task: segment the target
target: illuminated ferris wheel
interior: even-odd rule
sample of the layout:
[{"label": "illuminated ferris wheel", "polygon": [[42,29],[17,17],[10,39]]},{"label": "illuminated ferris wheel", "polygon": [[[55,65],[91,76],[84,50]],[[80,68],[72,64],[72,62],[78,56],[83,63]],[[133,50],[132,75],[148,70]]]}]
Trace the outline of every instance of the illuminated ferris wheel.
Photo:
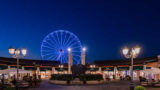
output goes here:
[{"label": "illuminated ferris wheel", "polygon": [[49,60],[60,61],[62,63],[68,63],[68,53],[67,49],[69,48],[73,49],[72,50],[73,63],[76,64],[80,63],[81,57],[81,52],[82,46],[80,41],[76,35],[71,32],[64,30],[58,30],[53,32],[52,32],[47,35],[43,40],[42,44],[41,45],[41,56],[43,60]]}]

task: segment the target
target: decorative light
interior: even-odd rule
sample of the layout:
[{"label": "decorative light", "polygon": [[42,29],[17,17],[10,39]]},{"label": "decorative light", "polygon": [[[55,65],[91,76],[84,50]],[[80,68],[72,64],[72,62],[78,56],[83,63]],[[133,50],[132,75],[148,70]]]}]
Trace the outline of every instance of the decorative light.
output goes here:
[{"label": "decorative light", "polygon": [[64,66],[63,65],[59,65],[59,68],[63,68]]},{"label": "decorative light", "polygon": [[13,55],[15,52],[15,50],[11,45],[9,49],[9,54]]},{"label": "decorative light", "polygon": [[86,48],[85,47],[81,50],[86,51]]},{"label": "decorative light", "polygon": [[27,52],[27,49],[26,48],[22,48],[22,50],[21,51],[23,56],[26,56]]},{"label": "decorative light", "polygon": [[90,65],[90,68],[95,68],[95,65]]},{"label": "decorative light", "polygon": [[18,56],[19,56],[20,52],[21,51],[17,48],[15,51],[15,55]]},{"label": "decorative light", "polygon": [[138,46],[137,45],[134,49],[135,54],[139,54],[140,53],[140,49],[142,49]]},{"label": "decorative light", "polygon": [[68,48],[69,53],[71,50],[71,48]]},{"label": "decorative light", "polygon": [[122,51],[124,55],[127,55],[129,51],[129,50],[126,46]]}]

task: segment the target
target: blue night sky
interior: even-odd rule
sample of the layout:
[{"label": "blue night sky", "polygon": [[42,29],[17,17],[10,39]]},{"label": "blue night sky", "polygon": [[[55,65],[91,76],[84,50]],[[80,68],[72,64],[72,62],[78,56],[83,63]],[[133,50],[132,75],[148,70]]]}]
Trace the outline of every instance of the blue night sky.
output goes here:
[{"label": "blue night sky", "polygon": [[133,46],[137,44],[142,47],[142,51],[139,57],[157,56],[160,52],[160,10],[159,1],[151,0],[132,0],[134,1],[128,0],[9,0],[1,0],[0,3],[0,57],[11,57],[8,53],[8,49],[10,45],[20,48],[25,47],[29,50],[26,58],[35,59],[41,59],[40,52],[40,48],[43,38],[52,31],[61,29],[68,30],[72,32],[78,36],[81,41],[83,45],[87,47],[87,61],[93,61],[97,59],[120,59],[124,58],[121,53],[121,48],[125,46]]}]

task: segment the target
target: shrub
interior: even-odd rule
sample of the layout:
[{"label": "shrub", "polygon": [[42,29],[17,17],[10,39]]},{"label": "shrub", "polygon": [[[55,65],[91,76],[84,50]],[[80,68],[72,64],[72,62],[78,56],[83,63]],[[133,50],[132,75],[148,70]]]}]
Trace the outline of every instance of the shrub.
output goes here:
[{"label": "shrub", "polygon": [[71,81],[72,79],[72,75],[70,74],[53,74],[50,79],[51,80],[58,80],[67,81]]},{"label": "shrub", "polygon": [[93,74],[95,75],[83,75],[79,76],[79,79],[82,81],[88,81],[97,80],[98,81],[103,80],[103,79],[102,75],[98,74]]},{"label": "shrub", "polygon": [[[82,81],[85,81],[83,82],[88,81],[97,80],[98,81],[103,80],[103,79],[102,75],[98,74],[90,75],[91,74],[87,74],[85,75],[81,75],[76,77],[78,78]],[[67,81],[71,81],[72,79],[72,75],[70,74],[53,74],[50,79],[51,80],[58,80]]]},{"label": "shrub", "polygon": [[9,86],[4,89],[5,90],[17,90],[13,87]]},{"label": "shrub", "polygon": [[138,86],[134,89],[137,90],[147,90],[142,86]]}]

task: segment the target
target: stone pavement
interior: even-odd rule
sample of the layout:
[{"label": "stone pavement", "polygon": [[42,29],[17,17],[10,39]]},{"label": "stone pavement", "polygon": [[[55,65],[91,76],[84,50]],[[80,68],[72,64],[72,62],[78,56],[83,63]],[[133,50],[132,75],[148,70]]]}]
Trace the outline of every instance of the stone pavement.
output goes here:
[{"label": "stone pavement", "polygon": [[[127,81],[110,82],[102,85],[57,85],[51,84],[47,81],[44,81],[42,82],[40,87],[30,88],[25,90],[129,90],[129,82]],[[145,90],[160,90],[160,88],[148,88]]]}]

